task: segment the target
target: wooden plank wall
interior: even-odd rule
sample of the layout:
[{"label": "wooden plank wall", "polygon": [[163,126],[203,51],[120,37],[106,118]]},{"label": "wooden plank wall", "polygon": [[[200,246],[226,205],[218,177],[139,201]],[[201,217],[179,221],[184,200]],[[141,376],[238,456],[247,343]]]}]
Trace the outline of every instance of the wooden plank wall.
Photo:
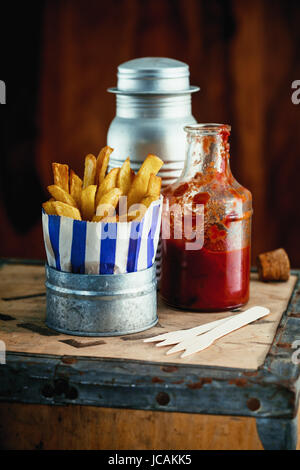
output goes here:
[{"label": "wooden plank wall", "polygon": [[153,412],[149,411],[103,408],[88,406],[58,406],[4,403],[0,403],[0,449],[29,450],[39,449],[48,450],[77,450],[81,449],[90,450],[112,449],[117,450],[154,450],[169,449],[184,450],[188,449],[199,450],[261,450],[262,446],[256,430],[255,418],[200,415],[179,413]]},{"label": "wooden plank wall", "polygon": [[[83,450],[126,450],[130,449],[143,450],[263,450],[257,431],[255,418],[243,417],[204,415],[104,408],[88,406],[61,406],[39,405],[12,403],[0,403],[0,449],[19,450]],[[300,437],[296,448],[300,449]]]},{"label": "wooden plank wall", "polygon": [[[193,113],[199,122],[226,122],[233,126],[231,142],[232,168],[237,179],[253,192],[254,202],[253,243],[253,260],[258,252],[282,246],[287,249],[294,267],[300,266],[300,253],[298,246],[300,231],[299,209],[300,199],[298,178],[300,167],[299,149],[300,139],[299,127],[300,107],[291,103],[292,81],[300,78],[299,38],[300,6],[298,0],[242,0],[115,0],[111,2],[95,0],[44,1],[43,37],[39,84],[35,165],[41,187],[35,196],[38,202],[43,189],[50,181],[50,164],[53,160],[69,162],[77,172],[81,170],[84,154],[97,151],[105,142],[107,129],[115,111],[114,97],[105,91],[108,87],[116,84],[116,70],[119,63],[140,56],[167,56],[188,62],[191,70],[191,83],[199,85],[202,91],[193,96]],[[3,222],[0,229],[1,256],[43,257],[38,205],[34,221],[22,231],[17,225],[12,207],[6,202],[6,211],[0,203],[0,215]],[[14,191],[20,198],[25,192],[20,183]],[[19,163],[19,168],[25,165],[24,158]],[[6,159],[10,159],[9,150]]]}]

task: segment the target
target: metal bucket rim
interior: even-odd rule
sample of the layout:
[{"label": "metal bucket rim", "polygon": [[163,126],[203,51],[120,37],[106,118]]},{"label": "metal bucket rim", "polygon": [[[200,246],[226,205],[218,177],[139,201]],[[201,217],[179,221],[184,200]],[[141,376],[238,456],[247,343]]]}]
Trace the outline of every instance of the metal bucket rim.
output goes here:
[{"label": "metal bucket rim", "polygon": [[95,279],[99,278],[103,279],[106,277],[109,279],[118,277],[120,278],[124,276],[129,277],[129,276],[133,277],[137,275],[139,273],[141,274],[146,272],[147,271],[155,269],[156,264],[155,262],[148,268],[142,270],[131,272],[126,273],[108,274],[90,274],[74,273],[65,271],[61,271],[57,269],[52,267],[46,262],[45,265],[46,270],[49,270],[50,274],[52,270],[52,272],[61,274],[62,276],[64,275],[72,277],[74,276],[77,278],[81,277],[85,279],[88,277],[86,276],[92,277]]},{"label": "metal bucket rim", "polygon": [[73,336],[90,337],[107,337],[122,336],[139,333],[145,331],[154,327],[158,323],[158,319],[157,315],[153,322],[149,324],[135,329],[116,331],[96,332],[98,331],[75,331],[67,329],[54,326],[50,323],[46,321],[47,327],[51,329],[60,333]]}]

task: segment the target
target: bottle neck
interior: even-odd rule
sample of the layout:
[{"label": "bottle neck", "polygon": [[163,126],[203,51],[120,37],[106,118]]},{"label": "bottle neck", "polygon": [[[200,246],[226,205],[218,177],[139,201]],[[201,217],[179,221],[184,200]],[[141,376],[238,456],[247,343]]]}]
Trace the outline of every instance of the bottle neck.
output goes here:
[{"label": "bottle neck", "polygon": [[192,178],[198,174],[207,174],[207,173],[223,175],[225,177],[231,174],[229,162],[229,144],[228,142],[229,132],[223,130],[209,133],[203,132],[187,131],[187,146],[185,163],[182,175],[183,178]]},{"label": "bottle neck", "polygon": [[149,96],[141,95],[123,95],[119,94],[116,98],[116,115],[121,118],[133,118],[131,119],[140,118],[183,118],[191,115],[191,94],[177,95],[147,95]]}]

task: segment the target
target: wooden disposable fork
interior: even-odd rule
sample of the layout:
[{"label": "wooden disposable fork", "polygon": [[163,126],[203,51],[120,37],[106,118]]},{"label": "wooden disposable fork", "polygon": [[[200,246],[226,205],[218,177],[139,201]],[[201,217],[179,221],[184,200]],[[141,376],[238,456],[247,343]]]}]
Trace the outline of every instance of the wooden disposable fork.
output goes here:
[{"label": "wooden disposable fork", "polygon": [[269,314],[270,310],[264,307],[255,306],[239,314],[192,328],[187,330],[180,330],[159,335],[155,337],[145,339],[144,342],[161,342],[155,345],[158,347],[176,344],[175,346],[165,353],[168,354],[184,351],[180,357],[183,358],[190,355],[207,348],[217,339],[250,323],[260,318]]},{"label": "wooden disposable fork", "polygon": [[222,319],[211,322],[195,327],[188,329],[174,331],[158,335],[150,338],[144,339],[144,342],[157,342],[156,347],[161,347],[165,346],[179,343],[184,340],[187,341],[192,339],[199,335],[207,332],[216,327],[220,325],[229,319],[235,316],[231,316]]}]

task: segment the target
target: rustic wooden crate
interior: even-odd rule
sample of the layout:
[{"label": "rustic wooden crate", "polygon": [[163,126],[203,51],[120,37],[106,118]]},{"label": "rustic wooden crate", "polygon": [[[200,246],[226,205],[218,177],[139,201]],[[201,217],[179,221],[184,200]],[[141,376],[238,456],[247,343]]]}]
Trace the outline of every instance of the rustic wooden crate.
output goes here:
[{"label": "rustic wooden crate", "polygon": [[293,351],[292,344],[300,332],[299,296],[300,288],[299,274],[296,270],[287,283],[260,283],[253,272],[249,305],[267,305],[272,312],[269,316],[228,335],[203,352],[181,360],[178,355],[165,356],[164,351],[148,343],[143,343],[142,338],[166,331],[195,326],[206,321],[224,317],[229,313],[208,314],[183,312],[168,308],[159,300],[159,325],[143,333],[111,338],[88,338],[69,336],[52,331],[45,326],[45,307],[44,266],[3,261],[0,273],[0,338],[7,345],[6,364],[0,365],[0,446],[4,448],[23,448],[172,449],[239,449],[280,448],[295,448],[297,443],[297,418],[299,387],[299,366],[292,359]]}]

